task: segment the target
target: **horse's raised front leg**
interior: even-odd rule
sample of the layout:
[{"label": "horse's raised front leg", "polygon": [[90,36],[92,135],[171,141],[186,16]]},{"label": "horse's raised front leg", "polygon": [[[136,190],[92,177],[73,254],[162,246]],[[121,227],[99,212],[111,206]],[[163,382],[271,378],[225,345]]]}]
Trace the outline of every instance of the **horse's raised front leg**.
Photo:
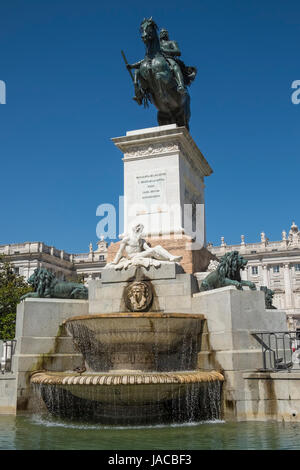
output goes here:
[{"label": "horse's raised front leg", "polygon": [[136,69],[134,75],[134,84],[135,96],[132,98],[140,105],[141,105],[143,101],[143,95],[142,90],[140,84],[140,74],[138,69]]},{"label": "horse's raised front leg", "polygon": [[162,125],[170,124],[170,114],[165,113],[161,111],[158,111],[157,116],[157,118],[159,126],[164,126]]}]

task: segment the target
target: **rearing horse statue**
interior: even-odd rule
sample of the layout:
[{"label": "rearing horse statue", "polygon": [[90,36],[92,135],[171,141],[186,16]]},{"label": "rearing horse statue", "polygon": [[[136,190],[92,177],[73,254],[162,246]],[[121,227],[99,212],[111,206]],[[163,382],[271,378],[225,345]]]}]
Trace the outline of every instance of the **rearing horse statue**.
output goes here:
[{"label": "rearing horse statue", "polygon": [[152,18],[142,20],[140,28],[141,36],[146,48],[146,53],[144,59],[134,64],[126,64],[128,70],[135,69],[133,79],[135,91],[135,96],[133,99],[140,105],[148,106],[150,102],[154,104],[158,110],[157,116],[158,124],[163,125],[175,123],[179,126],[185,126],[189,131],[189,122],[191,114],[190,109],[190,96],[186,88],[195,78],[197,71],[195,67],[188,67],[177,57],[181,55],[176,41],[170,41],[166,30],[161,30],[159,39],[157,31],[157,26]]}]

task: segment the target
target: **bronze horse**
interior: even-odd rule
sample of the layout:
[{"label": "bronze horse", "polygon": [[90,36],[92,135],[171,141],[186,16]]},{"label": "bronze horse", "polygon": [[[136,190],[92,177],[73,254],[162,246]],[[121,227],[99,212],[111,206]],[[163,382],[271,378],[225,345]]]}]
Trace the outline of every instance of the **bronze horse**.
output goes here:
[{"label": "bronze horse", "polygon": [[135,69],[135,73],[133,78],[135,89],[135,99],[140,106],[143,102],[146,107],[149,102],[153,103],[158,110],[157,116],[158,124],[163,125],[175,123],[179,126],[184,126],[189,130],[189,122],[191,114],[190,109],[190,96],[186,88],[196,76],[196,68],[192,67],[186,67],[183,62],[178,59],[176,61],[180,67],[184,83],[184,87],[179,87],[172,66],[172,62],[162,49],[157,31],[157,26],[152,18],[142,20],[140,28],[141,36],[146,48],[146,53],[144,59],[134,64],[127,64],[128,69]]}]

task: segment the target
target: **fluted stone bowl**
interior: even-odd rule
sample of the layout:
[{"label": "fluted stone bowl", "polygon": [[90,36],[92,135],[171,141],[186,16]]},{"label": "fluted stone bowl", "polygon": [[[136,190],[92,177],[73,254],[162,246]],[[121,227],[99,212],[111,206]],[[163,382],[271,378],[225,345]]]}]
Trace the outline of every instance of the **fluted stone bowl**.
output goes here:
[{"label": "fluted stone bowl", "polygon": [[[223,381],[223,376],[219,372],[213,371],[201,371],[158,373],[130,373],[130,371],[120,371],[120,373],[102,374],[85,374],[81,375],[75,374],[56,372],[38,372],[32,375],[30,383],[48,385],[54,385],[71,392],[75,396],[86,399],[91,399],[105,403],[127,403],[158,402],[177,397],[180,391],[184,389],[186,385],[197,384],[204,382]],[[127,393],[130,389],[130,395]]]},{"label": "fluted stone bowl", "polygon": [[163,373],[134,373],[130,371],[121,371],[113,373],[85,373],[81,375],[71,373],[49,372],[36,372],[31,377],[31,383],[38,387],[46,406],[52,414],[68,418],[91,419],[106,424],[151,424],[190,421],[206,419],[215,419],[220,417],[220,391],[223,377],[219,372],[186,371]]},{"label": "fluted stone bowl", "polygon": [[201,333],[204,319],[203,315],[152,313],[129,313],[96,314],[71,318],[64,321],[68,334],[72,336],[75,346],[83,354],[88,371],[132,370],[151,371],[190,370],[195,369],[201,340]]}]

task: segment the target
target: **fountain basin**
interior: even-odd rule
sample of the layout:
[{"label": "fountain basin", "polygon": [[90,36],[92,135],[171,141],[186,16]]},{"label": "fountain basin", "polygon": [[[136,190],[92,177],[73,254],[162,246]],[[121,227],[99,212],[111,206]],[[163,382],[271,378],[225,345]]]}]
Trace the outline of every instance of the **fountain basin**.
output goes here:
[{"label": "fountain basin", "polygon": [[198,347],[204,319],[203,315],[152,313],[126,313],[97,314],[78,317],[73,317],[64,321],[68,334],[72,335],[75,346],[83,354],[88,371],[104,371],[125,369],[130,370],[156,371],[171,370],[190,370],[195,369],[196,365]]},{"label": "fountain basin", "polygon": [[216,371],[206,372],[197,370],[197,358],[201,345],[201,336],[204,319],[202,315],[151,312],[143,313],[126,313],[97,314],[73,317],[65,320],[64,325],[67,332],[72,338],[76,349],[80,351],[85,365],[79,370],[60,372],[39,371],[31,375],[31,383],[39,392],[50,413],[63,418],[91,420],[104,424],[130,425],[174,423],[215,419],[220,419],[221,387],[224,377]]},{"label": "fountain basin", "polygon": [[[54,415],[71,418],[82,417],[100,422],[104,424],[153,424],[188,421],[219,418],[220,390],[224,378],[219,372],[185,371],[162,373],[150,373],[123,371],[117,373],[109,373],[95,374],[86,373],[81,375],[64,372],[36,372],[31,377],[31,383],[38,387],[42,397],[49,411]],[[217,399],[211,399],[215,395]]]},{"label": "fountain basin", "polygon": [[224,379],[221,373],[214,371],[207,372],[201,371],[188,371],[161,373],[126,373],[126,371],[119,371],[119,373],[105,374],[69,374],[65,372],[38,372],[32,375],[31,380],[32,384],[54,385],[66,390],[79,398],[90,399],[107,403],[124,403],[124,399],[127,403],[146,402],[155,402],[177,397],[187,384],[197,384],[204,382],[223,381]]}]

